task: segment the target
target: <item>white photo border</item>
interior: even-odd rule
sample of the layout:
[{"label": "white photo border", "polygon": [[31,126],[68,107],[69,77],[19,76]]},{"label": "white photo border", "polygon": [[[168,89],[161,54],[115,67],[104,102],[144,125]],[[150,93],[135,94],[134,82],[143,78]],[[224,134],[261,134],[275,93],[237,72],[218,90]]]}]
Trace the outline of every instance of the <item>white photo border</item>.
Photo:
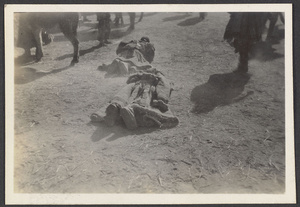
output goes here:
[{"label": "white photo border", "polygon": [[[107,4],[103,5],[89,4],[67,4],[51,5],[47,4],[43,5],[35,4],[8,4],[4,6],[5,58],[5,144],[5,187],[5,196],[6,204],[225,204],[280,203],[296,203],[295,168],[294,137],[294,114],[293,91],[293,52],[292,48],[293,38],[292,30],[293,26],[292,17],[292,4],[282,4],[270,3],[268,4],[134,4],[126,5]],[[286,178],[285,187],[286,191],[282,194],[26,194],[14,193],[13,189],[14,153],[14,61],[13,26],[14,12],[98,12],[100,11],[111,12],[196,12],[284,12],[285,14],[285,125],[286,141],[285,150],[286,154],[285,158],[286,168],[285,176]]]}]

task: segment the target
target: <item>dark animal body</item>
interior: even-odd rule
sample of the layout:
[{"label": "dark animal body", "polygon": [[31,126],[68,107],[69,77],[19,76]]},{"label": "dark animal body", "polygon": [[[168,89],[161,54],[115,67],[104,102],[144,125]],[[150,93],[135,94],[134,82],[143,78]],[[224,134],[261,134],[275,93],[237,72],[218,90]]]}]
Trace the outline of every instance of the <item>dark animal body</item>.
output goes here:
[{"label": "dark animal body", "polygon": [[[79,19],[79,13],[57,13],[43,12],[44,13],[35,12],[33,13],[22,13],[17,16],[17,21],[18,23],[16,27],[17,37],[16,46],[25,47],[32,46],[36,46],[36,60],[40,61],[43,56],[42,39],[42,31],[53,28],[54,26],[59,25],[60,30],[65,36],[73,45],[73,58],[70,65],[73,65],[79,61],[79,42],[77,38],[77,31]],[[26,45],[27,40],[32,45]],[[33,45],[32,44],[33,40]]]}]

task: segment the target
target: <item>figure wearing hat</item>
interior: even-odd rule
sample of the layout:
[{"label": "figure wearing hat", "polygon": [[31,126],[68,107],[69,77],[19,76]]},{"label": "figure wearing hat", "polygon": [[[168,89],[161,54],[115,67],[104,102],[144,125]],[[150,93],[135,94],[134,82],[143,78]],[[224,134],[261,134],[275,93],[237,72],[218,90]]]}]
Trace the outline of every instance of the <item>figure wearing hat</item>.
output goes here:
[{"label": "figure wearing hat", "polygon": [[133,40],[126,42],[124,41],[120,42],[115,53],[119,56],[113,60],[111,64],[108,65],[104,64],[98,67],[99,70],[106,71],[109,75],[113,75],[117,76],[131,74],[139,71],[143,71],[153,67],[151,65],[155,55],[155,50],[154,46],[150,41],[149,37],[143,37],[139,40]]}]

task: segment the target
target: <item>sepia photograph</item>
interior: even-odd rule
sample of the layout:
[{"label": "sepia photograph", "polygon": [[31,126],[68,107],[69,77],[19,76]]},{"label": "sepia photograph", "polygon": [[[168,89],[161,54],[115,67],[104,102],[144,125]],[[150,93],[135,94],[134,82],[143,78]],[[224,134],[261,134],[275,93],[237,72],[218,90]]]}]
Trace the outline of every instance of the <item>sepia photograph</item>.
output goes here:
[{"label": "sepia photograph", "polygon": [[5,150],[6,154],[5,187],[6,204],[196,204],[219,203],[296,203],[295,176],[293,98],[292,4],[274,4],[158,5],[27,5],[9,4],[5,6],[5,53],[6,127]]}]

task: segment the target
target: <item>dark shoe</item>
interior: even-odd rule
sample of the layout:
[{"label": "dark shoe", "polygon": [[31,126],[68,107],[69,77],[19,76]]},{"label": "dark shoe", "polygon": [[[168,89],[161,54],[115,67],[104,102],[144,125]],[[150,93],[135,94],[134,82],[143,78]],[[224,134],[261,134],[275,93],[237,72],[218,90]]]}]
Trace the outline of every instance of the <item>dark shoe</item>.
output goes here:
[{"label": "dark shoe", "polygon": [[247,73],[248,71],[248,65],[239,64],[237,69],[232,72],[236,73]]},{"label": "dark shoe", "polygon": [[90,117],[91,121],[94,122],[102,122],[103,120],[103,118],[97,114],[95,113],[93,113]]},{"label": "dark shoe", "polygon": [[107,105],[102,107],[96,112],[93,113],[93,115],[92,113],[90,117],[92,122],[100,122],[104,121],[104,117],[106,116],[106,111]]},{"label": "dark shoe", "polygon": [[136,129],[138,127],[135,116],[133,109],[129,107],[124,107],[120,109],[120,115],[122,118],[125,124],[128,129]]},{"label": "dark shoe", "polygon": [[98,47],[102,47],[105,46],[104,42],[100,41],[98,45]]},{"label": "dark shoe", "polygon": [[168,105],[166,104],[161,100],[153,100],[152,106],[160,110],[160,111],[164,113],[164,112],[168,111]]},{"label": "dark shoe", "polygon": [[106,71],[108,67],[106,64],[103,64],[99,66],[98,67],[97,69],[101,71]]},{"label": "dark shoe", "polygon": [[104,117],[104,121],[107,126],[114,126],[117,120],[120,115],[120,110],[117,104],[113,103],[109,105],[106,109],[106,116]]}]

